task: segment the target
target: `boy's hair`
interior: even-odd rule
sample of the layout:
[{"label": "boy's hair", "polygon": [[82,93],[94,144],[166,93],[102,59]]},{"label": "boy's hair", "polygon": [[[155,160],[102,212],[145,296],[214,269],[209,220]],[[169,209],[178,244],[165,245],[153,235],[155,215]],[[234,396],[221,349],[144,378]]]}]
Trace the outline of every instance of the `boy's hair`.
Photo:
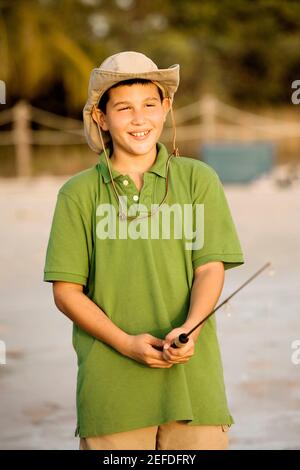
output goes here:
[{"label": "boy's hair", "polygon": [[[105,92],[102,96],[99,102],[98,107],[104,114],[106,114],[106,110],[108,99],[109,101],[109,90],[113,88],[116,88],[120,86],[126,85],[130,86],[134,84],[143,84],[154,83],[150,80],[141,78],[132,78],[134,79],[130,79],[119,82],[112,86],[107,90]],[[163,93],[161,89],[157,86],[161,101],[163,100]]]}]

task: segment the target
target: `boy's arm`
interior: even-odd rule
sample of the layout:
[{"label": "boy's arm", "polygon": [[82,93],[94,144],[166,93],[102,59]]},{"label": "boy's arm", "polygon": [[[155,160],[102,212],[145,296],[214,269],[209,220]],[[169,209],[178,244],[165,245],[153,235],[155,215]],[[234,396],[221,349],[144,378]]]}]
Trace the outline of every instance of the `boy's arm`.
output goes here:
[{"label": "boy's arm", "polygon": [[74,283],[59,281],[53,281],[53,290],[54,300],[57,308],[75,323],[92,336],[103,341],[122,353],[122,349],[128,338],[128,334],[116,326],[99,307],[84,294],[82,285]]},{"label": "boy's arm", "polygon": [[[190,301],[190,305],[186,321],[182,327],[188,331],[191,329],[213,310],[221,294],[224,283],[224,266],[222,261],[215,261],[204,264],[195,269]],[[205,323],[204,323],[191,334],[195,342],[196,341],[201,329]]]},{"label": "boy's arm", "polygon": [[176,349],[170,347],[174,340],[182,333],[186,333],[190,330],[213,310],[221,294],[224,282],[224,267],[223,262],[218,261],[207,263],[199,267],[194,270],[194,277],[190,301],[190,305],[186,320],[180,327],[172,330],[165,338],[165,343],[163,352],[163,356],[166,361],[174,364],[187,362],[194,355],[194,346],[201,330],[205,323],[196,329],[190,336],[190,340],[187,344],[180,348]]},{"label": "boy's arm", "polygon": [[[190,330],[213,310],[221,294],[224,283],[224,266],[222,261],[213,261],[200,266],[194,270],[194,278],[191,293],[189,310],[185,322],[180,327],[173,330],[164,338],[171,344],[182,332],[186,333]],[[193,332],[190,336],[194,341],[195,343],[204,324],[203,324]],[[182,347],[176,352],[180,353],[181,350],[182,354],[186,348]]]},{"label": "boy's arm", "polygon": [[54,300],[57,308],[81,328],[92,336],[112,347],[123,355],[145,364],[151,367],[171,367],[164,360],[161,353],[154,347],[161,347],[164,341],[149,334],[133,335],[128,334],[113,323],[101,308],[88,297],[84,294],[82,285],[75,283],[60,281],[53,281],[53,290]]}]

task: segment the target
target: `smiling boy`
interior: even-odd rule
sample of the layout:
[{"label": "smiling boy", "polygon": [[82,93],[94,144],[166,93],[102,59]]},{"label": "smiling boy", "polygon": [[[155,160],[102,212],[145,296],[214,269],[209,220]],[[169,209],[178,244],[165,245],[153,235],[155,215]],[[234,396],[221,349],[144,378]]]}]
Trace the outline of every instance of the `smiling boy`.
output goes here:
[{"label": "smiling boy", "polygon": [[[159,140],[179,82],[179,65],[160,70],[146,55],[131,51],[117,54],[108,58],[91,73],[88,99],[83,112],[86,138],[91,148],[99,154],[99,162],[94,166],[70,178],[59,190],[47,251],[44,280],[52,283],[56,307],[73,321],[73,343],[78,359],[77,400],[77,426],[75,434],[80,436],[80,449],[225,449],[228,445],[228,428],[233,422],[227,403],[214,315],[192,334],[187,344],[176,350],[171,345],[180,333],[188,331],[214,308],[223,288],[224,270],[243,264],[243,254],[220,180],[214,170],[200,161],[179,156],[173,137],[173,153],[169,155],[166,148]],[[176,227],[183,219],[174,216],[174,228],[166,234],[166,220],[163,210],[176,206],[189,209],[191,227],[195,229],[197,209],[203,207],[203,245],[190,250],[186,246],[187,238],[184,230],[177,236]],[[110,213],[115,230],[105,227],[104,211]],[[160,230],[155,235],[147,229],[154,220]]]},{"label": "smiling boy", "polygon": [[[103,130],[109,132],[113,143],[114,152],[111,158],[111,165],[120,172],[124,172],[130,175],[136,185],[138,192],[141,191],[144,172],[151,168],[156,158],[156,146],[162,131],[164,121],[170,106],[168,98],[161,99],[157,85],[153,83],[136,83],[135,86],[125,86],[126,80],[123,86],[112,87],[109,92],[109,99],[106,105],[99,104],[104,108],[102,112],[98,109],[94,109],[93,116],[99,123]],[[134,120],[131,118],[134,112]]]}]

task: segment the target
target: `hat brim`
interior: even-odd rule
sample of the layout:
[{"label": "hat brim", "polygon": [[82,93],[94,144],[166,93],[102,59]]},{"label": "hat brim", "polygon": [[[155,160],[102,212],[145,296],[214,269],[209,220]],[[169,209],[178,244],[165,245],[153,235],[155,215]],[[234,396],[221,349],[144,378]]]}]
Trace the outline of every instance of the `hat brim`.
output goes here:
[{"label": "hat brim", "polygon": [[[102,146],[97,125],[96,124],[92,117],[92,112],[93,106],[98,106],[100,99],[105,92],[114,85],[122,81],[136,78],[140,78],[150,80],[157,84],[164,92],[164,96],[173,100],[175,92],[177,91],[179,83],[179,64],[175,64],[166,69],[159,69],[142,73],[134,73],[114,72],[98,69],[97,68],[92,70],[89,82],[88,93],[88,99],[83,109],[84,132],[89,146],[94,151],[98,153],[102,152]],[[104,143],[108,142],[109,133],[103,132]]]}]

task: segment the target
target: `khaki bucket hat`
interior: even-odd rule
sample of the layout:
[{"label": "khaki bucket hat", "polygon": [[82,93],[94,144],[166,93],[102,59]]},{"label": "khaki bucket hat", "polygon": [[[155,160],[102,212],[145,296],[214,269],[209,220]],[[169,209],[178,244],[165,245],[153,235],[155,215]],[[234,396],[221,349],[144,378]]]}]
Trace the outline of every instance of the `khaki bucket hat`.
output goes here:
[{"label": "khaki bucket hat", "polygon": [[[126,51],[108,57],[99,67],[92,70],[90,77],[88,89],[88,98],[83,110],[84,132],[88,144],[93,151],[100,153],[102,149],[101,139],[99,133],[98,127],[92,117],[93,106],[97,107],[102,96],[107,90],[118,82],[135,78],[141,78],[150,80],[156,84],[162,91],[164,97],[170,98],[172,102],[179,83],[179,64],[175,64],[165,69],[159,69],[155,63],[145,55],[141,53],[132,51]],[[109,139],[109,133],[102,131],[104,143],[107,143]]]}]

